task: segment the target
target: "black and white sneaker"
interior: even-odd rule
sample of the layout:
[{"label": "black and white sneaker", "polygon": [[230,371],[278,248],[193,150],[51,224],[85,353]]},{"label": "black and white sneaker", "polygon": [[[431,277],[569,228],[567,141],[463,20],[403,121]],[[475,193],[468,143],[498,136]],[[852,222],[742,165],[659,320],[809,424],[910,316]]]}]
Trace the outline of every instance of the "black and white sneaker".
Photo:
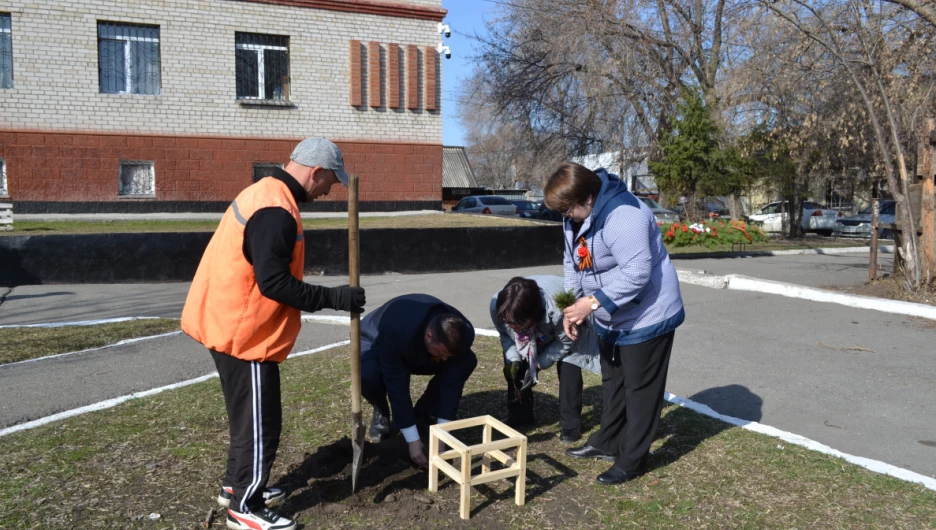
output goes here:
[{"label": "black and white sneaker", "polygon": [[[266,505],[271,506],[281,501],[285,498],[285,492],[276,488],[266,488],[263,493],[263,497]],[[233,497],[233,488],[229,486],[222,486],[221,491],[218,496],[217,501],[219,505],[226,508],[230,506],[230,502]]]},{"label": "black and white sneaker", "polygon": [[228,528],[236,530],[294,530],[298,527],[294,521],[286,518],[279,515],[268,508],[264,508],[257,512],[247,513],[243,513],[228,509],[228,515],[226,525]]}]

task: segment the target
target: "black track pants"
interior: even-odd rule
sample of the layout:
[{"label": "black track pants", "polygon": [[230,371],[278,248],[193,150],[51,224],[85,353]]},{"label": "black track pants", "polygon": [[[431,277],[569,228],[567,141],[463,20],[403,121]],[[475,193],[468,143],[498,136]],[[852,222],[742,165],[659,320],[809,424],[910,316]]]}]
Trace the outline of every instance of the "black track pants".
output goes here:
[{"label": "black track pants", "polygon": [[223,484],[233,487],[234,495],[229,508],[239,512],[257,511],[265,505],[262,494],[266,486],[279,443],[282,420],[279,368],[278,363],[268,362],[244,361],[223,353],[210,350],[219,374],[229,421],[230,439],[227,468]]}]

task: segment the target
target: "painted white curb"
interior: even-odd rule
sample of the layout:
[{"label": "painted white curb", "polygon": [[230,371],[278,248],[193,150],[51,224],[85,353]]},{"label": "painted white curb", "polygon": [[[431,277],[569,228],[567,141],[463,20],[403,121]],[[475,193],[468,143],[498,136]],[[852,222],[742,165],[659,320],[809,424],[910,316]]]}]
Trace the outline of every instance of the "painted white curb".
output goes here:
[{"label": "painted white curb", "polygon": [[[57,421],[91,412],[112,408],[129,400],[141,398],[184,387],[218,377],[218,373],[214,372],[196,378],[144,391],[138,392],[66,411],[2,429],[0,429],[0,437],[17,432],[31,429]],[[291,354],[290,358],[303,356],[349,344],[351,341],[342,341],[321,347]]]},{"label": "painted white curb", "polygon": [[12,366],[41,361],[51,359],[58,358],[111,348],[128,344],[165,337],[181,334],[183,331],[176,331],[167,333],[149,336],[126,339],[107,345],[100,347],[65,353],[24,360],[10,363],[0,364],[0,370]]},{"label": "painted white curb", "polygon": [[720,414],[706,405],[666,392],[665,399],[675,405],[687,408],[696,412],[751,431],[778,438],[788,443],[804,447],[811,450],[843,459],[851,463],[874,472],[894,477],[909,482],[920,484],[928,489],[936,491],[936,479],[923,475],[879,461],[844,453],[828,446],[807,438],[759,423]]},{"label": "painted white curb", "polygon": [[26,324],[22,324],[0,325],[0,329],[7,328],[51,328],[77,326],[88,326],[111,323],[123,322],[135,320],[140,320],[164,318],[175,320],[180,320],[177,318],[146,316],[138,316],[136,317],[121,317],[104,319],[54,323]]},{"label": "painted white curb", "polygon": [[[792,444],[840,458],[871,471],[891,476],[906,481],[920,484],[929,489],[936,491],[936,480],[926,476],[879,461],[843,453],[816,441],[762,424],[720,414],[707,406],[666,392],[665,399],[670,402],[702,414],[751,431],[776,437]],[[200,377],[177,383],[108,400],[63,412],[0,430],[0,437],[17,432],[27,430],[63,419],[114,407],[129,400],[142,398],[209,380],[218,376],[217,371]],[[304,356],[350,344],[349,339],[317,348],[291,354],[289,358]],[[500,335],[495,330],[476,329],[476,334],[495,337]]]},{"label": "painted white curb", "polygon": [[[775,256],[796,255],[832,255],[870,253],[870,247],[837,247],[834,248],[798,249],[789,250],[765,251],[770,253],[765,255]],[[894,253],[894,245],[879,245],[878,250],[879,253]]]},{"label": "painted white curb", "polygon": [[759,279],[740,275],[727,275],[727,288],[731,290],[738,290],[760,292],[821,302],[833,303],[863,309],[870,309],[885,312],[901,314],[936,320],[936,306],[865,296],[840,293],[833,291],[798,285]]}]

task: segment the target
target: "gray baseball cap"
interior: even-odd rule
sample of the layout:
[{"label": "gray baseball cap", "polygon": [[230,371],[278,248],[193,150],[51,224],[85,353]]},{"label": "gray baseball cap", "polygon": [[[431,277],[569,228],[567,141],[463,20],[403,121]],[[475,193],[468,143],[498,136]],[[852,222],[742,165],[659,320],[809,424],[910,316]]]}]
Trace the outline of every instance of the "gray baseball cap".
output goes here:
[{"label": "gray baseball cap", "polygon": [[323,137],[313,137],[302,141],[295,148],[290,157],[292,161],[307,167],[320,167],[333,171],[341,183],[348,187],[349,177],[344,168],[343,156],[337,145]]}]

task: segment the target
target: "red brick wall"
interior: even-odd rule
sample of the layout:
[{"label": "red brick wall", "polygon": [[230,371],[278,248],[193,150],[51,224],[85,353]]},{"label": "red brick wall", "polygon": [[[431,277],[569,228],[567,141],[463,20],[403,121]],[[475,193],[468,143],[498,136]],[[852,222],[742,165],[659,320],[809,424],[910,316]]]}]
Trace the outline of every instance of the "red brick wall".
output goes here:
[{"label": "red brick wall", "polygon": [[[40,132],[0,131],[0,158],[5,158],[9,195],[13,201],[107,201],[147,199],[118,199],[119,161],[124,160],[154,160],[156,200],[173,201],[229,201],[252,182],[254,162],[287,162],[291,152],[300,139],[268,139]],[[442,196],[442,145],[412,144],[365,141],[338,141],[343,153],[347,171],[360,177],[360,201],[440,201]],[[347,200],[346,188],[335,186],[334,192],[319,200]]]}]

